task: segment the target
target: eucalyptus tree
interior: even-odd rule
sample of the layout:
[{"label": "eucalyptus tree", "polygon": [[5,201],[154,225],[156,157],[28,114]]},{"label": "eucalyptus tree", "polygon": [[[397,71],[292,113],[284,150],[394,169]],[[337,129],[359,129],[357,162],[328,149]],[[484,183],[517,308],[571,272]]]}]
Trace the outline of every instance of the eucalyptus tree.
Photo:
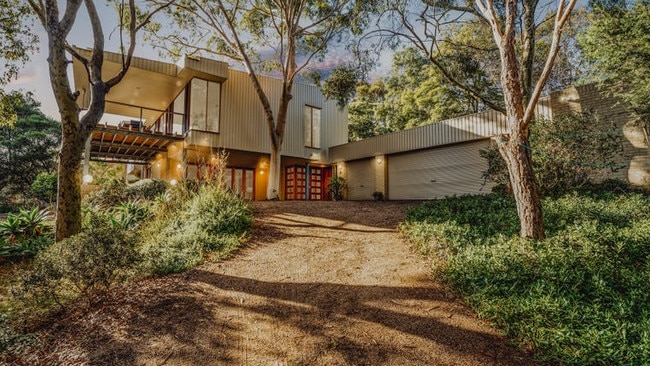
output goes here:
[{"label": "eucalyptus tree", "polygon": [[[529,127],[534,115],[537,103],[549,78],[559,50],[562,33],[578,0],[564,0],[542,3],[538,0],[477,0],[464,2],[455,0],[437,1],[392,0],[384,2],[378,28],[368,36],[378,35],[383,40],[393,44],[404,41],[421,51],[440,72],[446,80],[490,108],[504,113],[507,117],[507,133],[495,138],[508,168],[510,181],[517,204],[518,216],[521,224],[520,235],[524,237],[544,238],[544,227],[541,204],[532,164],[529,146]],[[485,24],[491,36],[498,62],[497,67],[502,96],[500,101],[483,94],[472,85],[464,82],[448,65],[448,60],[439,52],[446,40],[446,32],[455,25],[464,22],[478,22]],[[552,22],[553,28],[549,36],[549,45],[545,54],[539,54],[536,42],[537,29],[543,22]],[[540,57],[543,61],[539,73],[534,74],[535,62]],[[453,45],[460,49],[466,49],[465,45]]]},{"label": "eucalyptus tree", "polygon": [[[169,5],[171,1],[143,11],[137,7],[134,0],[114,2],[118,11],[120,40],[123,33],[127,34],[126,43],[122,43],[122,64],[120,70],[114,75],[103,75],[105,37],[101,19],[94,0],[68,0],[64,2],[55,0],[26,0],[45,30],[47,37],[48,66],[51,86],[61,116],[62,140],[59,152],[57,208],[56,209],[56,241],[62,240],[81,231],[81,157],[85,143],[103,115],[107,93],[122,80],[131,63],[136,44],[137,34],[151,19],[156,12]],[[77,101],[79,94],[72,89],[67,75],[71,55],[84,65],[90,84],[90,105],[82,117]],[[68,40],[82,5],[84,4],[91,28],[92,46],[89,58],[84,56],[69,44]]]},{"label": "eucalyptus tree", "polygon": [[[217,57],[224,57],[240,63],[248,74],[265,113],[265,121],[259,127],[267,129],[271,144],[269,182],[266,194],[266,199],[278,199],[281,155],[288,114],[288,107],[292,97],[294,81],[302,73],[307,73],[310,63],[323,58],[332,43],[341,41],[347,32],[358,33],[364,25],[364,15],[367,8],[372,6],[371,1],[318,0],[179,0],[168,14],[178,27],[166,33],[163,27],[156,30],[155,36],[167,50],[177,54],[182,51],[192,54],[210,54]],[[268,93],[261,87],[260,76],[266,73],[276,73],[282,78],[282,89],[278,101],[278,109],[275,113]]]}]

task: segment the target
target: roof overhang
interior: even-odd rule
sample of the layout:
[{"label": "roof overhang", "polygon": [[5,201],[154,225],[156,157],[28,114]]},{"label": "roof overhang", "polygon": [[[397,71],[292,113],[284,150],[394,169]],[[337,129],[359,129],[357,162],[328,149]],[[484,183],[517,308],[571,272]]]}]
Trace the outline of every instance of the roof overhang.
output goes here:
[{"label": "roof overhang", "polygon": [[[168,107],[192,78],[196,77],[217,82],[222,82],[226,80],[228,75],[228,64],[218,61],[185,56],[181,65],[133,57],[130,67],[122,81],[111,89],[106,97],[106,113],[125,116],[144,121],[145,125],[152,125]],[[73,62],[73,72],[75,89],[79,92],[78,103],[81,109],[88,109],[90,102],[90,92],[88,75],[84,65],[74,57]],[[118,53],[105,52],[102,70],[103,79],[106,80],[118,74],[122,67],[123,55]],[[92,54],[91,50],[76,48],[77,52],[88,59]]]},{"label": "roof overhang", "polygon": [[101,124],[96,126],[92,133],[90,147],[90,159],[94,161],[98,161],[124,163],[145,164],[156,157],[156,154],[167,152],[167,147],[172,143],[185,140],[181,135],[168,135],[160,133],[136,130],[126,127],[119,127]]}]

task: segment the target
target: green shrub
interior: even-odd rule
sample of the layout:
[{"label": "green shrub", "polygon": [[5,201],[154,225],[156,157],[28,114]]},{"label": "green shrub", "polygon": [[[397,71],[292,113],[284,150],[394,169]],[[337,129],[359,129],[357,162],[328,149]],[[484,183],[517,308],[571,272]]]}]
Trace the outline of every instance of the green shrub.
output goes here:
[{"label": "green shrub", "polygon": [[[624,167],[613,160],[622,150],[623,133],[612,123],[603,123],[598,115],[590,112],[561,114],[552,119],[540,118],[531,123],[530,143],[527,147],[530,151],[537,181],[542,195],[558,196],[589,184],[594,177],[609,171],[613,171]],[[496,146],[480,151],[481,156],[486,159],[488,167],[483,176],[495,183],[498,191],[510,191],[507,167]]]},{"label": "green shrub", "polygon": [[0,221],[0,257],[19,257],[35,255],[38,251],[47,246],[53,242],[53,236],[47,223],[50,218],[49,211],[35,208],[31,210],[20,210],[18,214],[8,214],[6,221]]},{"label": "green shrub", "polygon": [[84,200],[86,204],[101,207],[112,207],[118,205],[123,202],[128,200],[126,192],[126,183],[119,179],[108,179],[106,182],[101,184],[101,189],[91,192]]},{"label": "green shrub", "polygon": [[436,275],[458,291],[480,316],[493,321],[520,344],[533,347],[540,359],[560,364],[645,365],[650,358],[650,216],[650,196],[637,193],[615,194],[605,191],[597,191],[587,195],[572,194],[559,198],[547,198],[543,200],[547,239],[538,241],[519,238],[514,230],[501,222],[517,216],[515,210],[501,195],[453,198],[426,204],[409,211],[406,222],[401,226],[403,233],[415,247],[432,259]]},{"label": "green shrub", "polygon": [[56,172],[51,173],[41,173],[37,175],[35,179],[32,183],[30,187],[30,191],[33,196],[38,199],[46,203],[50,204],[56,201],[57,191],[58,181],[57,183],[58,176]]},{"label": "green shrub", "polygon": [[243,199],[229,192],[217,185],[202,185],[198,187],[182,187],[171,189],[169,198],[159,198],[159,212],[156,221],[147,228],[148,239],[144,250],[149,260],[152,271],[157,274],[163,274],[184,271],[202,262],[205,255],[209,255],[214,258],[223,258],[239,246],[242,238],[250,227],[253,218],[251,209]]},{"label": "green shrub", "polygon": [[124,192],[127,197],[131,199],[137,199],[154,200],[158,196],[165,193],[167,189],[167,184],[165,181],[157,179],[143,179],[131,184],[128,184],[125,188]]},{"label": "green shrub", "polygon": [[137,242],[132,232],[117,229],[97,221],[90,229],[52,245],[37,255],[33,264],[33,269],[24,276],[18,295],[28,302],[47,304],[53,302],[61,304],[67,299],[83,295],[97,294],[110,289],[114,285],[134,277],[137,273],[142,262],[142,258],[137,247]]}]

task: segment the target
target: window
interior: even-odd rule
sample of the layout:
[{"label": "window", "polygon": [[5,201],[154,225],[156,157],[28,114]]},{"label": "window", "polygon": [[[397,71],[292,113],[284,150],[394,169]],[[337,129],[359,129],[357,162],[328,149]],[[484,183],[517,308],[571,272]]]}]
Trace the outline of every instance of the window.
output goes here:
[{"label": "window", "polygon": [[189,125],[191,129],[214,132],[219,132],[220,98],[220,84],[215,82],[195,78],[191,80],[190,89],[190,118]]},{"label": "window", "polygon": [[320,118],[321,110],[317,108],[309,106],[305,106],[304,134],[305,142],[304,141],[306,147],[320,148]]}]

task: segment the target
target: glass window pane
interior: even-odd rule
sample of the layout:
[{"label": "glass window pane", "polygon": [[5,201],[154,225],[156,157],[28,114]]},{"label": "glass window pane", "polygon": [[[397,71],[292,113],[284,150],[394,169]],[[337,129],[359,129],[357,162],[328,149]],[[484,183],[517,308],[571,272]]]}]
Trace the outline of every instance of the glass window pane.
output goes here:
[{"label": "glass window pane", "polygon": [[185,90],[183,90],[177,97],[174,101],[173,106],[173,117],[172,119],[173,123],[172,132],[176,134],[183,134],[183,125],[185,110]]},{"label": "glass window pane", "polygon": [[206,130],[206,113],[207,91],[207,82],[208,81],[194,78],[191,83],[190,104],[190,129]]},{"label": "glass window pane", "polygon": [[235,175],[233,185],[233,192],[236,194],[240,195],[244,192],[242,192],[243,184],[243,173],[242,169],[235,169]]},{"label": "glass window pane", "polygon": [[322,112],[318,109],[314,108],[312,110],[312,144],[311,146],[316,148],[320,148],[320,112]]},{"label": "glass window pane", "polygon": [[246,185],[246,189],[244,197],[247,199],[251,199],[253,198],[254,184],[254,171],[252,170],[246,170],[245,181]]},{"label": "glass window pane", "polygon": [[207,107],[207,123],[206,130],[213,132],[219,132],[220,93],[220,84],[213,82],[208,82]]},{"label": "glass window pane", "polygon": [[305,106],[304,123],[304,145],[307,146],[311,146],[311,107],[307,106]]}]

